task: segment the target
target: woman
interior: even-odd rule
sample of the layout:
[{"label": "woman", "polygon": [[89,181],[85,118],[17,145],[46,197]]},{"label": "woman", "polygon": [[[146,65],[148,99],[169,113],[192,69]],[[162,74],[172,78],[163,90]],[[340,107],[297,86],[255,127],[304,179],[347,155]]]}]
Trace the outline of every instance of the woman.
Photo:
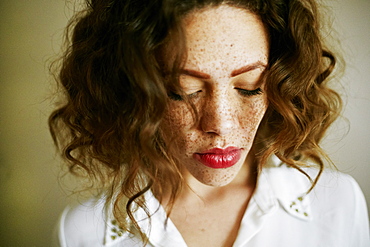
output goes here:
[{"label": "woman", "polygon": [[319,32],[318,16],[315,2],[310,0],[228,1],[215,0],[109,1],[96,0],[89,3],[84,14],[71,23],[72,39],[63,60],[59,78],[65,90],[66,103],[54,112],[50,119],[51,133],[69,162],[71,172],[87,177],[94,187],[101,191],[101,195],[81,205],[66,209],[58,226],[58,243],[62,246],[369,246],[366,207],[362,193],[353,178],[339,173],[323,172],[325,156],[318,145],[326,130],[339,114],[341,103],[339,96],[327,86],[327,79],[335,66],[335,56],[324,47]]}]

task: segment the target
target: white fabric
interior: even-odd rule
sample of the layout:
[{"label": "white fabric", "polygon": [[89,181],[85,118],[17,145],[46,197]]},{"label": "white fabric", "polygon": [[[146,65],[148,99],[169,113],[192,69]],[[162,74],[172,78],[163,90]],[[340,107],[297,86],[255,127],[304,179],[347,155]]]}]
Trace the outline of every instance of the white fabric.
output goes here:
[{"label": "white fabric", "polygon": [[[310,186],[308,179],[295,169],[283,166],[266,168],[260,176],[257,188],[243,217],[237,238],[233,246],[238,247],[246,246],[251,247],[297,247],[332,247],[370,247],[369,232],[369,224],[365,199],[357,183],[350,176],[337,172],[324,172],[314,190],[305,197],[305,193]],[[110,211],[104,209],[104,198],[97,200],[92,200],[83,205],[79,205],[73,208],[68,208],[63,212],[58,227],[58,242],[61,247],[73,247],[77,246],[100,247],[143,246],[140,236],[136,234],[130,234],[121,230],[114,224],[114,220]],[[140,226],[149,236],[148,246],[162,247],[167,246],[185,247],[186,244],[181,235],[172,222],[168,220],[167,227],[163,226],[166,215],[165,211],[151,193],[146,193],[147,207],[153,215],[151,219],[151,228],[144,210],[139,210],[134,214]],[[314,170],[306,170],[314,177]]]}]

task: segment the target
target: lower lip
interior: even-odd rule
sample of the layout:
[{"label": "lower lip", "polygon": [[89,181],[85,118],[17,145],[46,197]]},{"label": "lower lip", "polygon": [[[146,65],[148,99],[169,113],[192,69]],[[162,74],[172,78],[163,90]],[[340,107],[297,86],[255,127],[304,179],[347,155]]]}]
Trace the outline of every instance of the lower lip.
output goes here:
[{"label": "lower lip", "polygon": [[223,153],[195,153],[194,155],[195,159],[199,161],[203,164],[208,167],[217,169],[230,167],[236,164],[239,160],[241,156],[241,149],[236,149]]}]

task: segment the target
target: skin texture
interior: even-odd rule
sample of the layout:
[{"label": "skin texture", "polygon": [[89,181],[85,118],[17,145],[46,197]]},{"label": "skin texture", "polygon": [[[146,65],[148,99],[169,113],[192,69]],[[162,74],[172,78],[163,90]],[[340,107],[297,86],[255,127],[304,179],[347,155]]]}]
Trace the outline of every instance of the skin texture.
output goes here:
[{"label": "skin texture", "polygon": [[[187,59],[179,82],[185,93],[195,105],[199,115],[199,122],[195,122],[189,106],[181,99],[171,99],[162,127],[166,139],[172,141],[178,148],[177,156],[182,163],[185,179],[191,187],[197,183],[194,178],[202,184],[216,187],[228,185],[238,176],[238,181],[248,181],[248,168],[253,164],[247,164],[253,159],[246,159],[249,153],[260,122],[264,115],[268,105],[266,96],[263,92],[264,84],[259,79],[268,61],[268,42],[266,30],[258,17],[243,9],[227,6],[222,6],[215,8],[208,8],[189,13],[184,19],[187,42]],[[207,167],[194,158],[194,153],[200,153],[213,148],[236,147],[241,149],[241,158],[233,167],[218,169]],[[246,95],[244,90],[249,90]]]},{"label": "skin texture", "polygon": [[[268,104],[266,94],[263,93],[264,85],[260,78],[268,61],[268,42],[267,33],[259,18],[246,10],[224,5],[190,12],[184,19],[187,42],[187,59],[180,80],[181,86],[198,111],[199,121],[195,122],[189,106],[179,97],[171,97],[162,128],[165,141],[177,148],[176,154],[181,163],[183,176],[188,186],[182,190],[172,209],[170,218],[182,235],[188,246],[232,246],[236,238],[240,223],[256,184],[256,165],[252,145],[259,125],[266,111]],[[233,167],[217,169],[208,167],[195,159],[194,154],[214,148],[225,148],[233,146],[241,149],[241,158]],[[262,89],[244,94],[242,90],[253,90]],[[166,205],[166,197],[162,203]]]}]

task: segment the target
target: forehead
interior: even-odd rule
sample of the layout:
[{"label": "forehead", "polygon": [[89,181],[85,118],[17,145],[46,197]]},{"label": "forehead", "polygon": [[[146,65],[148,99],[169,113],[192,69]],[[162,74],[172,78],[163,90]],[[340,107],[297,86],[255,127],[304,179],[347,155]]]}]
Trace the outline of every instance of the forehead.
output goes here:
[{"label": "forehead", "polygon": [[267,63],[268,47],[268,41],[266,29],[258,16],[244,9],[224,5],[217,7],[210,7],[200,10],[193,11],[184,18],[183,24],[186,32],[187,54],[187,61],[185,66],[208,73],[215,69],[227,69],[231,70],[257,61],[262,61]]}]

